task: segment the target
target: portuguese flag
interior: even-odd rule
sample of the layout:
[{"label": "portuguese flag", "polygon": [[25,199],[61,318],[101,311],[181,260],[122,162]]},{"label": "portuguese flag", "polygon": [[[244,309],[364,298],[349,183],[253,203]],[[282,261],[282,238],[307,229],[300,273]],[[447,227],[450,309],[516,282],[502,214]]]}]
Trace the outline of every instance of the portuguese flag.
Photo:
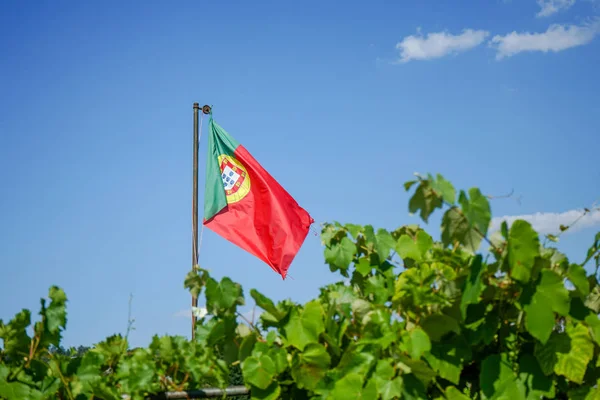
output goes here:
[{"label": "portuguese flag", "polygon": [[289,267],[304,241],[314,220],[268,172],[257,162],[249,152],[210,118],[209,126],[208,157],[207,155],[204,212],[204,225],[219,235],[262,260],[285,279]]}]

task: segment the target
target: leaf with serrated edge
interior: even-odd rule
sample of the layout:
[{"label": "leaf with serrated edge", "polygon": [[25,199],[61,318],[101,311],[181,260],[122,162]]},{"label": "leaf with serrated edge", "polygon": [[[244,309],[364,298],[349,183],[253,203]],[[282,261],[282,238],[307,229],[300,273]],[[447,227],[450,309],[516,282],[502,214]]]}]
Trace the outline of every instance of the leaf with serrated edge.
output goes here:
[{"label": "leaf with serrated edge", "polygon": [[356,246],[348,237],[344,237],[340,242],[327,247],[324,249],[326,262],[339,268],[343,269],[347,269],[352,261],[354,255],[356,250]]},{"label": "leaf with serrated edge", "polygon": [[325,375],[330,365],[331,359],[325,348],[321,345],[316,343],[311,343],[304,348],[304,352],[296,354],[292,362],[292,376],[296,382],[299,388],[305,388],[310,390],[314,390],[319,382]]},{"label": "leaf with serrated edge", "polygon": [[569,279],[575,286],[580,293],[584,297],[588,295],[590,291],[590,284],[587,278],[585,269],[581,265],[575,264],[571,264],[568,269],[567,276]]},{"label": "leaf with serrated edge", "polygon": [[539,239],[538,235],[529,222],[522,220],[517,220],[512,223],[509,233],[508,244],[508,258],[512,278],[524,283],[529,282],[536,257],[539,256]]},{"label": "leaf with serrated edge", "polygon": [[521,399],[525,399],[524,387],[522,383],[518,382],[506,353],[494,354],[487,357],[482,363],[480,377],[480,383],[482,399],[509,399],[514,400]]},{"label": "leaf with serrated edge", "polygon": [[275,365],[269,357],[265,355],[261,355],[260,357],[251,356],[245,359],[242,365],[242,370],[245,381],[261,389],[267,389],[273,380],[275,373]]},{"label": "leaf with serrated edge", "polygon": [[323,309],[318,300],[313,300],[305,305],[304,310],[300,311],[293,309],[288,322],[284,327],[287,339],[289,343],[300,350],[303,350],[306,345],[310,343],[317,343],[320,334],[324,332],[323,313]]},{"label": "leaf with serrated edge", "polygon": [[482,263],[482,255],[476,255],[471,264],[469,275],[465,283],[465,285],[461,299],[460,307],[463,320],[466,316],[467,308],[469,304],[476,304],[479,302],[479,298],[484,288],[484,285],[482,281],[482,277],[484,270]]},{"label": "leaf with serrated edge", "polygon": [[563,375],[570,380],[577,383],[582,383],[588,363],[592,359],[593,355],[594,345],[589,334],[589,330],[585,325],[581,324],[574,326],[569,324],[564,333],[553,333],[546,344],[537,343],[535,347],[535,355],[544,374],[549,375],[553,372],[559,375]]},{"label": "leaf with serrated edge", "polygon": [[525,323],[528,330],[531,334],[543,343],[547,341],[555,324],[555,317],[554,312],[564,315],[569,314],[570,304],[569,293],[565,287],[560,276],[551,270],[542,270],[540,281],[537,286],[529,304],[524,305],[526,316]]}]

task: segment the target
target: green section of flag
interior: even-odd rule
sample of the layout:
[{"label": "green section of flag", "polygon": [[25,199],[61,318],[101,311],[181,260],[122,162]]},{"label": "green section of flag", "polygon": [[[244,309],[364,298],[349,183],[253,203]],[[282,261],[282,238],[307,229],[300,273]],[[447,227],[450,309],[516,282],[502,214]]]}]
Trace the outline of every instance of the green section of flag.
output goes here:
[{"label": "green section of flag", "polygon": [[205,191],[204,198],[204,219],[207,221],[227,206],[226,196],[223,184],[218,157],[223,154],[233,156],[236,149],[240,144],[229,135],[226,131],[213,121],[212,116],[209,123],[209,133],[206,169]]}]

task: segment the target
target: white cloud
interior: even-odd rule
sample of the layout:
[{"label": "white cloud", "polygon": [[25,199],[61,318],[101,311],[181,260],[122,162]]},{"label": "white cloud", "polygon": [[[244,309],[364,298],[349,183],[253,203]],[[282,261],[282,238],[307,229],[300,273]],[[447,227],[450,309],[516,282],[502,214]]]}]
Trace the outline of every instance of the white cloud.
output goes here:
[{"label": "white cloud", "polygon": [[556,13],[562,10],[566,10],[575,4],[575,0],[537,0],[537,4],[540,6],[540,11],[535,15],[538,17],[547,17]]},{"label": "white cloud", "polygon": [[439,58],[451,54],[457,54],[471,49],[481,44],[489,34],[489,32],[481,30],[465,29],[461,34],[453,35],[446,32],[429,33],[426,37],[422,35],[419,28],[416,35],[411,35],[406,37],[395,46],[400,52],[400,62],[407,62],[413,60],[425,60]]},{"label": "white cloud", "polygon": [[502,221],[507,221],[509,227],[516,219],[521,219],[527,221],[541,234],[555,234],[559,232],[560,225],[568,226],[572,224],[579,218],[582,217],[574,226],[565,232],[565,234],[577,232],[587,228],[600,227],[600,209],[595,209],[581,217],[585,210],[571,210],[561,213],[540,213],[521,215],[497,217],[492,219],[490,231],[496,231],[500,228]]},{"label": "white cloud", "polygon": [[586,44],[592,41],[596,35],[600,32],[600,19],[597,18],[590,23],[579,25],[565,25],[553,24],[544,33],[530,33],[528,32],[518,33],[514,31],[503,36],[499,35],[494,36],[490,41],[490,45],[497,48],[496,60],[512,56],[522,52],[528,52],[537,51],[546,52],[550,51],[557,52]]}]

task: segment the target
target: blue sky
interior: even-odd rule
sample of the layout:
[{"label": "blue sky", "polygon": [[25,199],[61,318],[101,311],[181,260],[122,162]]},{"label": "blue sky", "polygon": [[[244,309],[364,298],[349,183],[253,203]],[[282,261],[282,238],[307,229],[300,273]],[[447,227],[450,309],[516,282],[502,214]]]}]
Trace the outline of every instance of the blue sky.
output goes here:
[{"label": "blue sky", "polygon": [[[88,345],[126,329],[128,296],[133,293],[134,346],[147,344],[153,334],[189,334],[189,296],[181,284],[190,267],[191,204],[192,102],[213,104],[215,120],[254,155],[319,223],[336,220],[392,228],[419,220],[408,215],[408,197],[401,185],[416,172],[440,172],[460,189],[478,185],[486,194],[501,195],[514,190],[516,197],[492,201],[494,216],[525,216],[546,232],[575,219],[578,211],[600,199],[599,128],[600,8],[591,0],[466,1],[462,2],[416,1],[330,2],[302,1],[157,2],[37,2],[35,7],[24,2],[2,2],[0,12],[0,319],[9,319],[24,306],[36,312],[50,285],[64,287],[70,300],[65,345]],[[243,285],[246,295],[252,287],[278,300],[288,297],[301,303],[318,294],[318,287],[338,279],[324,265],[319,237],[309,235],[284,281],[265,264],[205,229],[199,263],[218,277],[229,276]],[[580,220],[578,231],[561,237],[560,248],[579,262],[600,224],[599,212]],[[207,124],[205,120],[199,160],[204,166]],[[426,228],[435,236],[440,232],[437,218]]]}]

